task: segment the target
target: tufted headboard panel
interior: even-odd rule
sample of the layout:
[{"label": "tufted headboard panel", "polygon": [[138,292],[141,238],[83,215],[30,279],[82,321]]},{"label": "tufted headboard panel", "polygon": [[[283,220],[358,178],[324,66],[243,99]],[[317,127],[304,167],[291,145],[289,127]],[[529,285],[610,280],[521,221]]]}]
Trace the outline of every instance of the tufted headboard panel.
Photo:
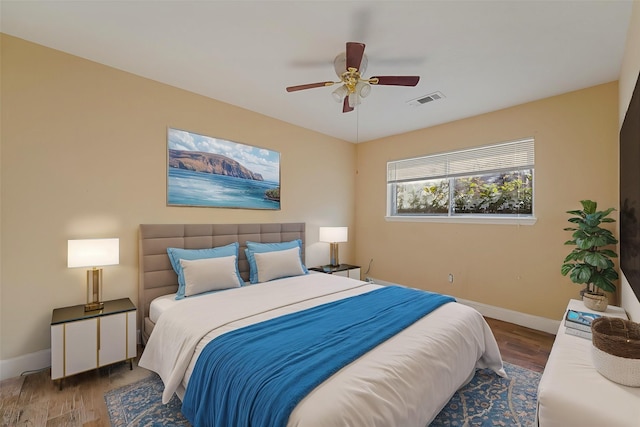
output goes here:
[{"label": "tufted headboard panel", "polygon": [[139,232],[139,273],[138,320],[143,342],[146,342],[153,326],[147,318],[151,301],[158,296],[177,292],[178,285],[177,276],[172,267],[167,254],[167,248],[172,247],[190,249],[200,249],[221,246],[239,241],[240,248],[238,258],[238,265],[241,276],[245,281],[249,281],[249,265],[245,255],[246,241],[252,241],[264,243],[273,243],[301,239],[303,243],[302,254],[304,262],[305,223],[268,223],[266,224],[141,224]]}]

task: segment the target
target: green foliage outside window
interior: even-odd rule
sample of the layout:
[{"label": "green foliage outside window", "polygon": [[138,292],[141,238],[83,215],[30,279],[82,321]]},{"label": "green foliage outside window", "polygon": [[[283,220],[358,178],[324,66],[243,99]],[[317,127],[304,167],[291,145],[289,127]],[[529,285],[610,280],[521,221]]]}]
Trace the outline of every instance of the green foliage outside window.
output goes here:
[{"label": "green foliage outside window", "polygon": [[449,184],[448,180],[432,180],[430,181],[421,181],[412,183],[398,184],[396,188],[397,194],[397,214],[447,214],[449,209]]},{"label": "green foliage outside window", "polygon": [[450,193],[451,181],[453,188],[453,214],[520,214],[531,215],[533,203],[532,170],[488,174],[469,177],[433,180],[396,184],[396,213],[400,215],[449,214],[451,197]]},{"label": "green foliage outside window", "polygon": [[455,213],[478,214],[532,214],[532,173],[528,172],[513,172],[456,179],[454,194]]}]

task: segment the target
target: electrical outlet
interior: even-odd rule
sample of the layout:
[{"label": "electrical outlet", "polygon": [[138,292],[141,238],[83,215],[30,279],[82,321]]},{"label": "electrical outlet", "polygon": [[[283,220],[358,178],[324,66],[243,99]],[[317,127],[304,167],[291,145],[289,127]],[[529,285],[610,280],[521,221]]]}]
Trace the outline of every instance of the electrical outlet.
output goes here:
[{"label": "electrical outlet", "polygon": [[449,283],[453,284],[454,282],[454,277],[452,273],[451,273],[448,275],[448,279]]}]

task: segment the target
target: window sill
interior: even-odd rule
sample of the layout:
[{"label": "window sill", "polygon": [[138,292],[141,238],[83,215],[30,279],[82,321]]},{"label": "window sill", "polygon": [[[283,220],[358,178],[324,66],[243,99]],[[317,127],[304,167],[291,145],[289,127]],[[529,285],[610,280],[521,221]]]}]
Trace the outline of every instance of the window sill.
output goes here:
[{"label": "window sill", "polygon": [[477,216],[393,216],[385,216],[385,220],[389,222],[423,222],[446,223],[484,224],[513,225],[533,225],[537,222],[537,217],[517,217]]}]

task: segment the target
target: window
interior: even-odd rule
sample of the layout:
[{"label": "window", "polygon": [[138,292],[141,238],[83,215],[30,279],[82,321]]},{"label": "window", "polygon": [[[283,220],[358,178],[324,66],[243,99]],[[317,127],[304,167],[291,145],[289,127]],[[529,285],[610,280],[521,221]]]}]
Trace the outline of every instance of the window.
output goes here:
[{"label": "window", "polygon": [[534,140],[531,138],[522,140],[416,158],[387,162],[387,220],[462,220],[466,222],[504,222],[535,223],[534,215],[533,185],[534,173]]}]

